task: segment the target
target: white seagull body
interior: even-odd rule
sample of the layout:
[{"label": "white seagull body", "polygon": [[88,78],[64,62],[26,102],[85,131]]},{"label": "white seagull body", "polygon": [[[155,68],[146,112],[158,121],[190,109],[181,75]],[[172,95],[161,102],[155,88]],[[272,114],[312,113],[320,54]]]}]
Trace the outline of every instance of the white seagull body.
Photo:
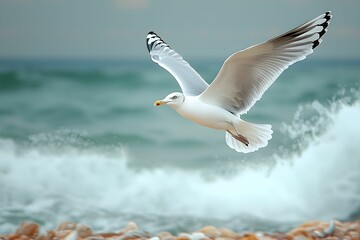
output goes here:
[{"label": "white seagull body", "polygon": [[202,78],[181,56],[172,49],[154,32],[149,32],[146,41],[151,59],[172,74],[180,85],[183,93],[172,93],[162,100],[155,101],[154,105],[158,106],[166,104],[175,109],[181,116],[201,125],[211,128],[226,131],[226,142],[229,147],[237,151],[246,153],[255,151],[267,145],[272,136],[271,124],[255,124],[241,120],[240,115],[245,114],[257,101],[284,70],[294,63],[303,59],[314,51],[312,50],[322,42],[322,37],[326,32],[332,15],[327,12],[293,29],[286,33],[265,42],[235,53],[227,58],[213,82],[209,86]]}]

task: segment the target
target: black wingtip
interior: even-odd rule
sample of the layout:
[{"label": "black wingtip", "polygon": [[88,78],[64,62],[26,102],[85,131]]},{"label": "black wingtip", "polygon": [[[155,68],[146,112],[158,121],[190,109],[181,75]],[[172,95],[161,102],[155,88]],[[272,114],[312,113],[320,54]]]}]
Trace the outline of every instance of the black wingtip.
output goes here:
[{"label": "black wingtip", "polygon": [[153,35],[158,36],[154,31],[149,31],[146,38],[146,45],[149,52],[151,51],[152,44],[149,44],[148,39],[149,41],[150,37],[149,35]]},{"label": "black wingtip", "polygon": [[[159,44],[164,44],[168,47],[170,48],[170,46],[157,34],[153,31],[150,31],[147,35],[146,42],[147,48],[149,52],[155,47]],[[153,41],[150,43],[149,44],[149,39],[153,38],[159,38],[156,40],[160,40],[158,41]],[[155,43],[156,42],[158,43]]]},{"label": "black wingtip", "polygon": [[326,13],[325,11],[325,14],[324,18],[328,21],[332,18],[331,11],[327,11]]},{"label": "black wingtip", "polygon": [[314,41],[313,44],[312,49],[317,48],[315,47],[319,46],[320,42],[321,42],[319,38],[318,40]]},{"label": "black wingtip", "polygon": [[313,42],[312,49],[313,49],[320,45],[321,41],[322,41],[321,39],[323,36],[327,31],[327,27],[329,26],[330,20],[332,18],[331,11],[326,11],[324,16],[323,17],[325,20],[325,22],[321,24],[317,25],[320,26],[324,27],[323,28],[318,34],[319,34],[319,38]]}]

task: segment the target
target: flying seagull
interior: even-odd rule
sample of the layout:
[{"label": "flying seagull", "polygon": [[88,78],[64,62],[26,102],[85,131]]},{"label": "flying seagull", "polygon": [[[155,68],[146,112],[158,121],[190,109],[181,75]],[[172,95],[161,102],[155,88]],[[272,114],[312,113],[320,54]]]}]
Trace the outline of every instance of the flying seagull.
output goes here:
[{"label": "flying seagull", "polygon": [[239,152],[247,153],[256,151],[260,148],[267,146],[268,142],[272,137],[273,132],[270,124],[255,124],[240,119],[240,115],[244,114],[261,98],[264,93],[285,69],[292,64],[303,59],[308,55],[320,44],[332,17],[331,12],[329,11],[279,36],[260,44],[255,45],[233,54],[226,59],[216,77],[210,85],[176,52],[154,32],[148,32],[146,43],[152,60],[172,74],[180,86],[183,93],[175,92],[170,94],[163,99],[155,102],[154,106],[168,105],[174,109],[183,117],[201,125],[211,128],[226,131],[226,142],[229,147]]}]

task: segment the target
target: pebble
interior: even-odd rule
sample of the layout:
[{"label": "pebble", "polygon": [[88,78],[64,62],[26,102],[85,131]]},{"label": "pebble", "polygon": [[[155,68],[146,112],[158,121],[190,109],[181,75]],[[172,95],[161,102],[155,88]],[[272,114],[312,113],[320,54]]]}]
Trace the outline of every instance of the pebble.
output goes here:
[{"label": "pebble", "polygon": [[79,238],[77,230],[74,230],[70,232],[64,239],[65,240],[78,240],[78,236]]},{"label": "pebble", "polygon": [[142,239],[146,239],[151,238],[151,236],[148,232],[136,229],[137,230],[131,230],[127,232],[124,233],[120,238],[120,240],[129,240]]},{"label": "pebble", "polygon": [[100,237],[103,238],[109,239],[111,238],[116,239],[114,238],[119,238],[124,234],[116,233],[98,233],[100,234],[95,235]]},{"label": "pebble", "polygon": [[161,232],[156,235],[161,239],[159,240],[174,240],[177,238],[170,233],[168,232]]},{"label": "pebble", "polygon": [[26,222],[21,223],[20,227],[16,230],[15,234],[20,236],[24,236],[23,235],[28,237],[35,238],[39,233],[39,225],[33,222],[29,221],[24,221]]},{"label": "pebble", "polygon": [[197,232],[201,232],[203,233],[208,237],[212,239],[214,239],[220,236],[220,234],[221,234],[219,230],[213,226],[206,226],[204,227]]},{"label": "pebble", "polygon": [[238,234],[237,234],[231,230],[227,228],[220,228],[219,231],[222,238],[227,238],[234,239],[238,237]]},{"label": "pebble", "polygon": [[57,231],[68,230],[75,230],[77,226],[77,224],[72,222],[62,222],[64,223],[60,223],[57,228]]},{"label": "pebble", "polygon": [[242,233],[238,233],[226,228],[217,228],[213,226],[206,226],[192,233],[179,233],[176,237],[168,232],[161,232],[153,236],[147,232],[140,230],[135,222],[130,222],[122,229],[117,233],[94,233],[90,227],[82,224],[78,224],[71,222],[63,222],[58,225],[56,231],[49,230],[46,234],[39,235],[39,225],[33,222],[28,221],[21,223],[18,229],[13,233],[5,235],[0,235],[0,240],[279,240],[318,240],[322,239],[331,240],[360,240],[360,220],[352,222],[329,221],[331,222],[317,221],[307,222],[297,227],[286,233],[275,232],[273,233],[266,233],[260,232],[254,233],[248,232]]},{"label": "pebble", "polygon": [[248,233],[244,235],[239,239],[242,240],[258,240],[258,239],[255,234],[251,233],[252,234]]},{"label": "pebble", "polygon": [[161,239],[157,236],[153,237],[152,237],[147,240],[159,240]]},{"label": "pebble", "polygon": [[177,240],[191,240],[191,235],[187,233],[179,233],[176,239]]},{"label": "pebble", "polygon": [[61,231],[56,231],[55,233],[55,237],[53,238],[60,239],[64,239],[74,230],[59,230]]},{"label": "pebble", "polygon": [[138,227],[136,223],[131,221],[132,222],[128,222],[127,226],[119,231],[120,234],[125,234],[127,232],[134,230],[138,230]]},{"label": "pebble", "polygon": [[210,240],[204,233],[200,232],[195,232],[190,235],[190,236],[192,240]]},{"label": "pebble", "polygon": [[86,225],[80,224],[78,225],[77,225],[76,229],[78,233],[78,236],[81,238],[86,238],[93,235],[93,233],[90,227]]},{"label": "pebble", "polygon": [[101,236],[97,235],[98,236],[90,236],[84,239],[87,240],[101,240],[105,239]]}]

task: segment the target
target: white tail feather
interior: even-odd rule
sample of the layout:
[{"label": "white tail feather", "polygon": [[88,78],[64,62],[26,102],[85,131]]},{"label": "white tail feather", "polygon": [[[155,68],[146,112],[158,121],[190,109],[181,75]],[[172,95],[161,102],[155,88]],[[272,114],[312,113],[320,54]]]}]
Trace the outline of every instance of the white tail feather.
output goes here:
[{"label": "white tail feather", "polygon": [[[260,148],[267,146],[268,142],[272,137],[273,132],[271,129],[271,125],[265,124],[255,124],[244,121],[240,121],[237,125],[233,126],[236,128],[237,133],[232,131],[230,132],[232,133],[226,132],[226,142],[228,146],[238,152],[248,153],[256,151]],[[249,142],[248,146],[241,142],[235,139],[231,134],[238,135],[238,133],[245,137]]]}]

